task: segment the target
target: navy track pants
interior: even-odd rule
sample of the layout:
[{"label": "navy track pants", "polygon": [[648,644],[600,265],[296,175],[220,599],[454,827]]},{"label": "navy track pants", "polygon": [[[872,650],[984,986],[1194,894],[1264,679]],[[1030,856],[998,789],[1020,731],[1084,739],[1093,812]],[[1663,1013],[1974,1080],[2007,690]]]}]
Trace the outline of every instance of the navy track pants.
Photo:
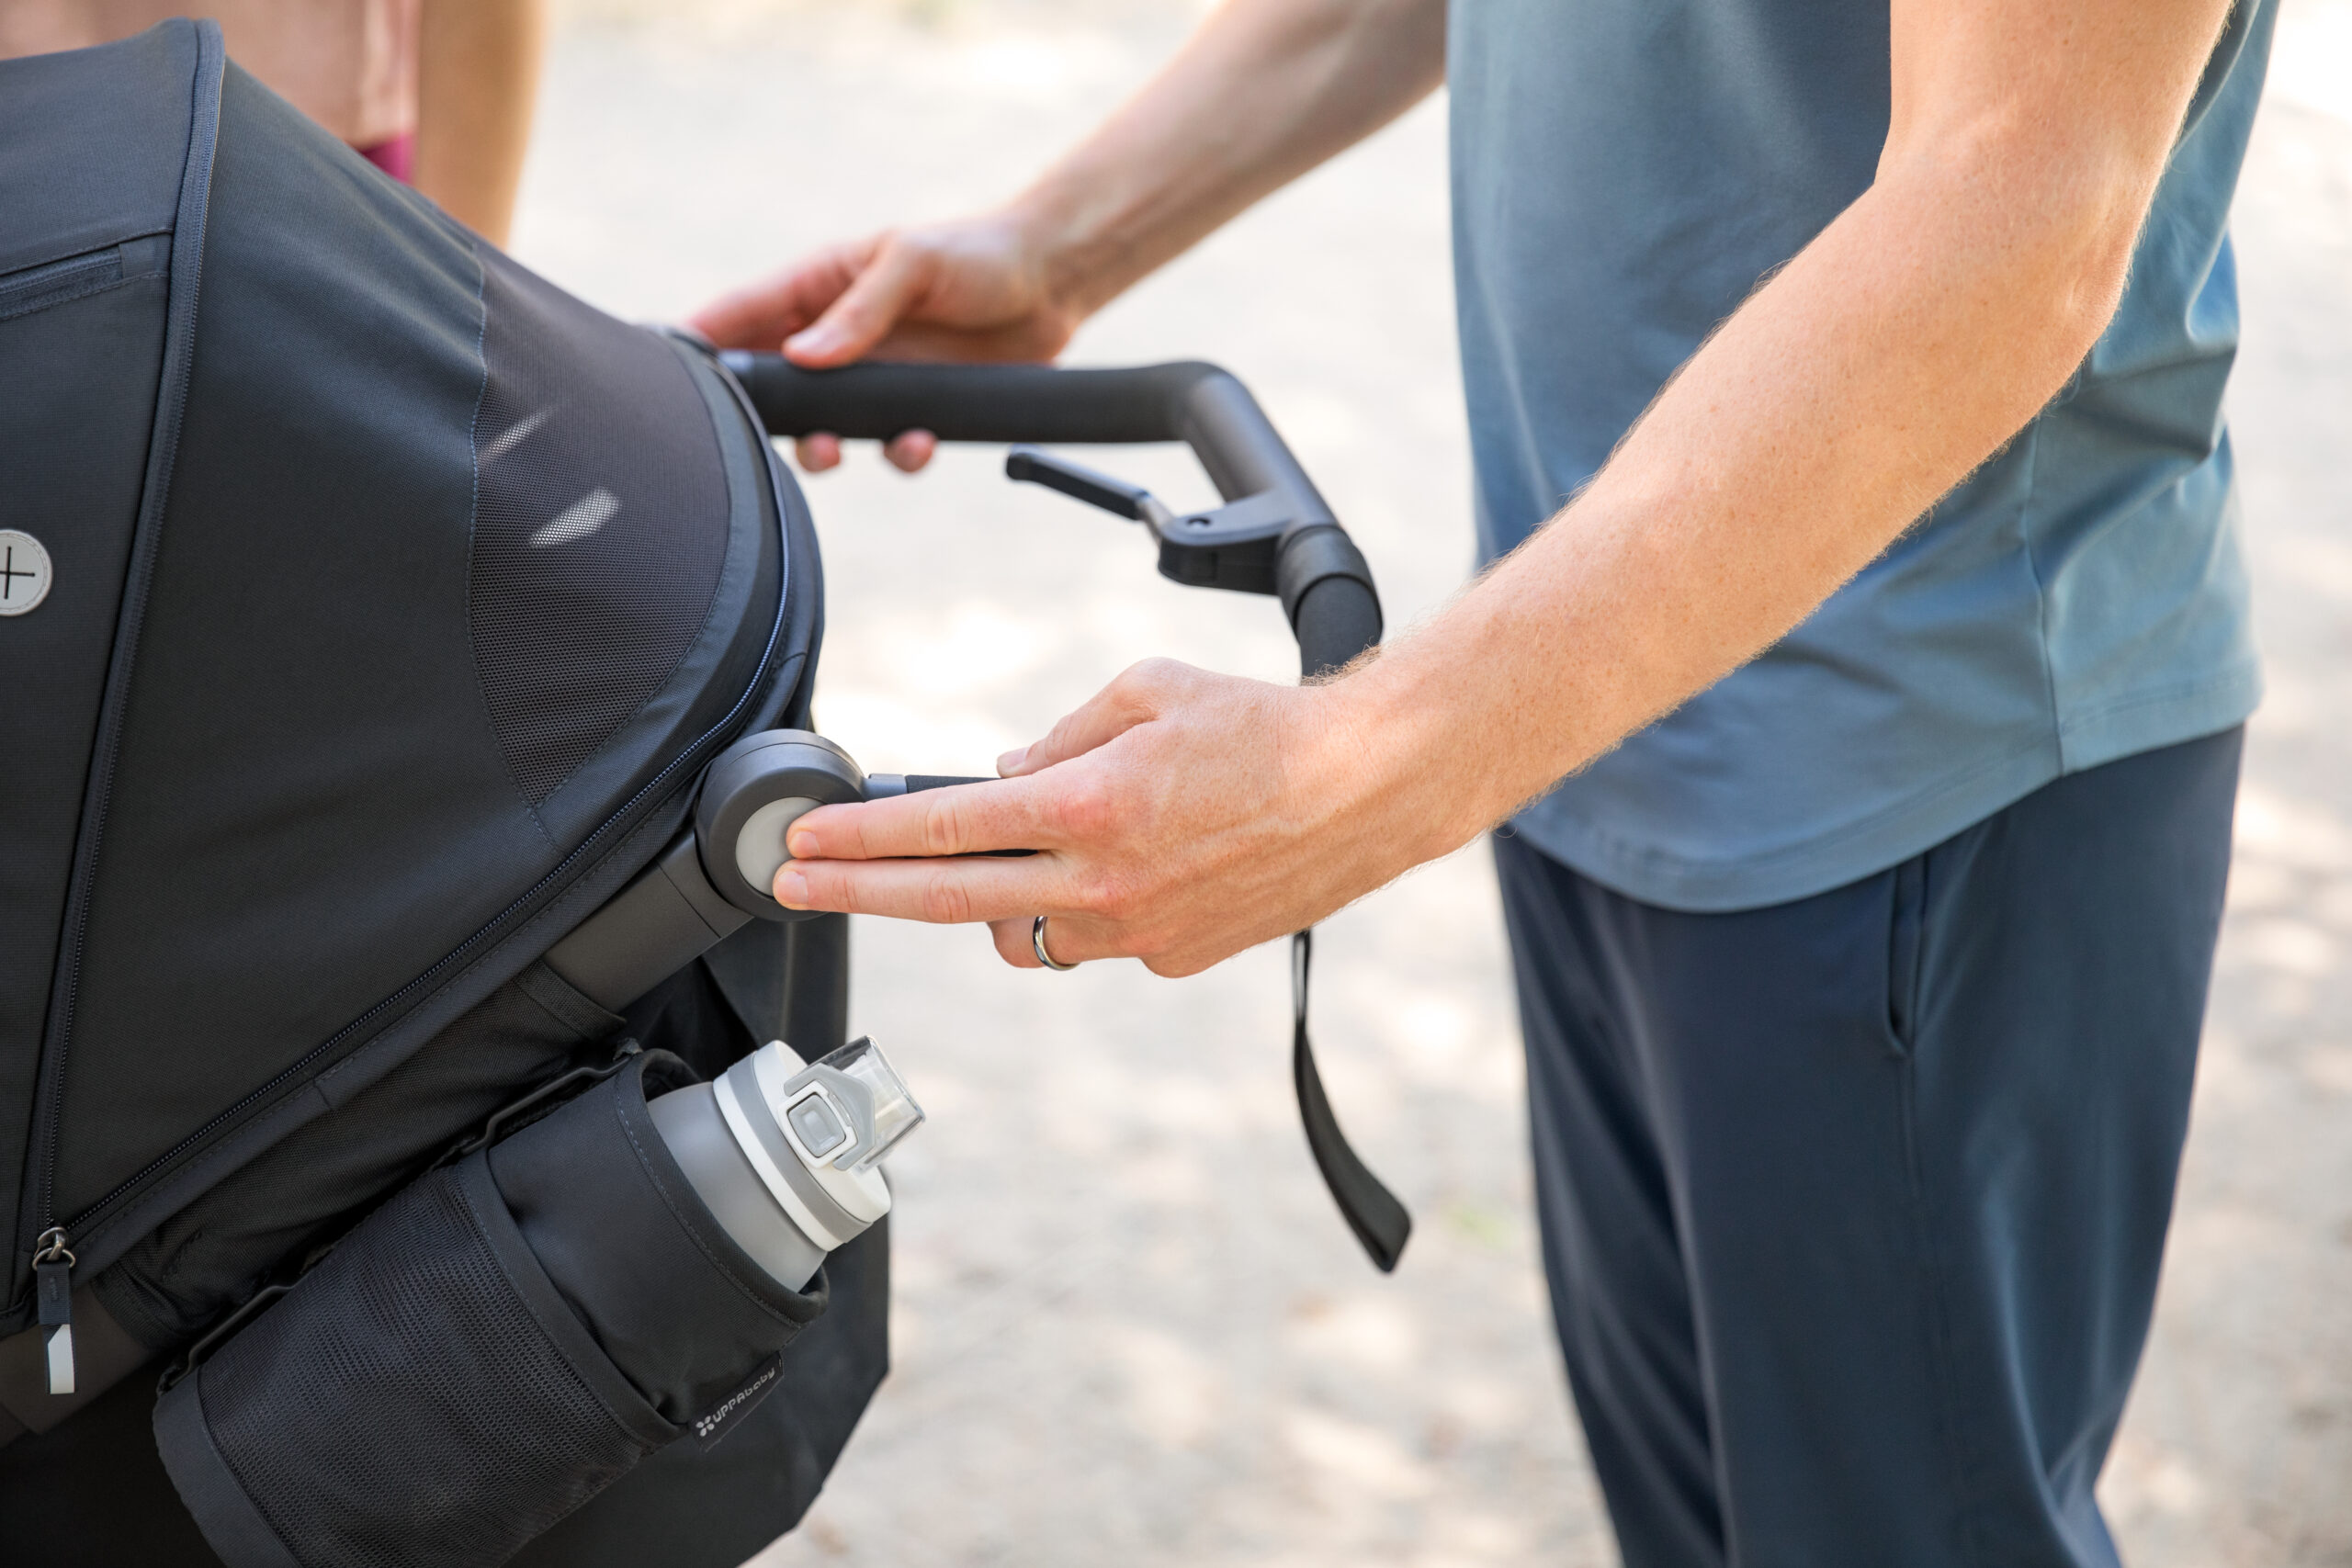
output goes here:
[{"label": "navy track pants", "polygon": [[2173,1196],[2226,875],[2242,731],[2235,729],[2064,777],[1908,863],[1790,905],[1716,915],[1669,911],[1616,895],[1506,834],[1495,842],[1523,1018],[1544,1256],[1570,1383],[1627,1568],[2090,1568],[2118,1561],[2093,1493],[2146,1337]]}]

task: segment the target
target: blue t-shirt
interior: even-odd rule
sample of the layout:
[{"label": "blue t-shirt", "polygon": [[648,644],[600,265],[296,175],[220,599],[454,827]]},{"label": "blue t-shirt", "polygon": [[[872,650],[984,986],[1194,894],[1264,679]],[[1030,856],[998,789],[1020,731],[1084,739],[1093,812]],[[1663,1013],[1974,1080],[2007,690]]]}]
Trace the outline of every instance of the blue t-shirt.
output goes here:
[{"label": "blue t-shirt", "polygon": [[[1907,859],[2060,775],[2241,723],[2260,694],[2222,397],[2239,333],[2226,216],[2262,84],[2275,4],[2253,0],[2237,7],[2206,72],[2135,252],[2124,302],[2085,363],[2046,410],[1782,642],[1556,788],[1516,821],[1532,843],[1600,883],[1645,901],[1693,911],[1758,907],[1809,896]],[[1483,559],[1514,547],[1593,475],[1666,380],[1770,271],[1792,256],[1870,185],[1889,122],[1887,0],[1453,0],[1449,46],[1456,278]]]}]

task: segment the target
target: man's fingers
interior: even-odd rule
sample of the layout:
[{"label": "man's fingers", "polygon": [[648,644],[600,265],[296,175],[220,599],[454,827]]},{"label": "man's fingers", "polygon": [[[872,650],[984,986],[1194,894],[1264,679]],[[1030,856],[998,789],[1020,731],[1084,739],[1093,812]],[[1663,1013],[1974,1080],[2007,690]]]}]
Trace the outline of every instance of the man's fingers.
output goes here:
[{"label": "man's fingers", "polygon": [[786,340],[784,352],[793,362],[808,368],[827,368],[845,365],[865,355],[882,341],[928,287],[934,259],[929,252],[898,243],[885,242],[814,323]]},{"label": "man's fingers", "polygon": [[714,301],[689,319],[689,325],[720,347],[773,350],[817,319],[848,289],[882,243],[878,236],[843,245],[836,245],[806,257],[782,273]]},{"label": "man's fingers", "polygon": [[962,856],[1005,849],[1056,847],[1061,837],[1049,828],[1054,790],[1037,784],[1005,781],[940,788],[877,801],[824,807],[802,816],[791,828],[786,845],[795,858],[864,861],[905,857]]},{"label": "man's fingers", "polygon": [[[912,474],[925,467],[936,452],[937,438],[927,431],[905,432],[884,446],[884,457],[900,471]],[[796,438],[795,456],[800,467],[809,472],[823,472],[840,465],[844,452],[840,437],[826,432]]]},{"label": "man's fingers", "polygon": [[[1111,942],[1106,932],[1084,917],[1055,914],[1048,920],[1045,940],[1046,950],[1058,964],[1076,964],[1101,958],[1128,955]],[[1001,958],[1015,967],[1033,969],[1042,968],[1034,946],[1035,915],[989,921],[992,942]]]},{"label": "man's fingers", "polygon": [[1080,707],[1057,722],[1046,737],[1020,751],[1006,753],[998,760],[1000,775],[1008,779],[1023,777],[1098,749],[1134,727],[1157,716],[1169,673],[1185,669],[1173,661],[1155,659],[1131,668]]},{"label": "man's fingers", "polygon": [[[1034,919],[1034,916],[1027,919],[1017,918],[989,921],[992,942],[1001,957],[1014,967],[1043,968],[1035,953],[1031,941]],[[1059,952],[1056,950],[1057,960],[1067,962]]]},{"label": "man's fingers", "polygon": [[687,325],[719,347],[773,349],[798,324],[784,298],[780,280],[773,280],[729,295],[706,306],[688,318]]},{"label": "man's fingers", "polygon": [[936,450],[937,439],[930,431],[916,430],[905,432],[892,439],[884,446],[884,456],[890,464],[904,472],[911,474],[920,470],[930,461]]},{"label": "man's fingers", "polygon": [[778,871],[773,891],[786,908],[835,911],[939,923],[961,923],[1033,919],[1035,912],[1066,897],[1064,872],[1057,861],[1042,856],[1021,860],[967,857],[856,861],[791,861]]}]

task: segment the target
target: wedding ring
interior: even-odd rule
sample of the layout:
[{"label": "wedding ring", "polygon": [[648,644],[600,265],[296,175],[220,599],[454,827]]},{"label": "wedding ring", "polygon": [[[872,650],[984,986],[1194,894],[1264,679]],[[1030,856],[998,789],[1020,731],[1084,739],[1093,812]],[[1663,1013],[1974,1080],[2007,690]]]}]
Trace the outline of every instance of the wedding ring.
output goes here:
[{"label": "wedding ring", "polygon": [[1059,972],[1068,972],[1079,966],[1077,963],[1064,963],[1056,960],[1047,950],[1046,937],[1047,916],[1041,914],[1035,917],[1032,933],[1033,950],[1042,964],[1048,969]]}]

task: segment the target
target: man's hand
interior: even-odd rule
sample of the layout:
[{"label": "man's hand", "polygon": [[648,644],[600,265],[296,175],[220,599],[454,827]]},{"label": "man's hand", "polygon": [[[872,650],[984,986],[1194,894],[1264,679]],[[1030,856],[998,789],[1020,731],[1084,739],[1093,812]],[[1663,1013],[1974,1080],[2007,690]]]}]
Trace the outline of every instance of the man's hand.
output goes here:
[{"label": "man's hand", "polygon": [[[1049,361],[1060,352],[1087,312],[1066,288],[1057,289],[1035,234],[1015,214],[1008,213],[877,235],[820,250],[773,277],[707,306],[690,323],[721,347],[781,349],[793,362],[808,368],[831,368],[867,357],[934,361]],[[893,465],[911,473],[926,464],[936,445],[927,431],[904,433],[884,448]],[[803,467],[821,472],[841,461],[838,437],[820,434],[800,439],[796,449]]]},{"label": "man's hand", "polygon": [[[884,233],[817,252],[769,280],[704,308],[691,324],[722,347],[775,349],[807,368],[831,368],[868,355],[911,361],[1052,360],[1091,312],[1261,197],[1399,115],[1442,80],[1445,0],[1233,0],[1216,9],[1160,75],[1011,204],[977,219]],[[910,473],[927,463],[936,443],[918,430],[887,444],[888,459]],[[818,434],[798,442],[797,456],[813,471],[840,462],[839,439]]]},{"label": "man's hand", "polygon": [[[1050,915],[1049,950],[1059,962],[1136,955],[1161,976],[1192,975],[1250,945],[1306,926],[1418,863],[1463,844],[1485,824],[1473,807],[1430,797],[1430,780],[1387,777],[1374,763],[1349,682],[1290,688],[1206,672],[1170,660],[1136,665],[1035,744],[999,761],[1005,780],[810,812],[795,825],[773,892],[787,907],[840,909],[935,921],[989,921],[999,953],[1015,966],[1038,966],[1030,942],[1035,915]],[[972,858],[978,851],[1033,847],[1031,858]],[[1383,754],[1402,755],[1403,728],[1388,726]]]}]

